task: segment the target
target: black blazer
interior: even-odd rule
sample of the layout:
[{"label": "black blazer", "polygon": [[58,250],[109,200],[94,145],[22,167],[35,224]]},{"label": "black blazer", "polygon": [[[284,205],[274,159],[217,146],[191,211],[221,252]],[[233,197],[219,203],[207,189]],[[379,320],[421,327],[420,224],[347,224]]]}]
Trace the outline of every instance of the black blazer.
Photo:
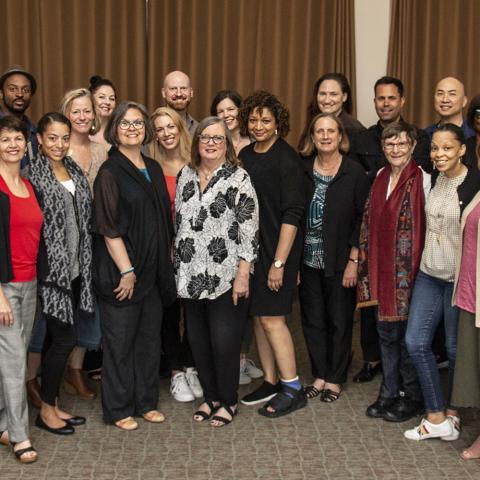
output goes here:
[{"label": "black blazer", "polygon": [[[337,272],[343,271],[346,267],[352,246],[358,247],[360,229],[364,207],[370,188],[370,183],[365,171],[359,163],[344,155],[338,172],[327,187],[323,220],[323,231],[325,254],[325,276],[332,276]],[[302,159],[305,172],[305,183],[307,203],[306,210],[306,215],[308,215],[309,206],[315,190],[313,167],[315,155]]]},{"label": "black blazer", "polygon": [[[480,189],[480,171],[476,168],[471,168],[467,166],[468,170],[467,174],[463,182],[457,188],[460,210],[461,215],[464,209],[470,202],[476,194]],[[431,182],[431,188],[433,189],[437,180],[439,172],[436,170],[432,173]]]}]

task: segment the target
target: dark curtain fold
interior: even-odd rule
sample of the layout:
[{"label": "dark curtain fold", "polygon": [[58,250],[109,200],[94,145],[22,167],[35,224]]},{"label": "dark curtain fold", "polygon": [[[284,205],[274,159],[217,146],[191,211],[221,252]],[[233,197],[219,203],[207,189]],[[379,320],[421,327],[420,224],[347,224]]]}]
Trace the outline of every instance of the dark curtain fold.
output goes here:
[{"label": "dark curtain fold", "polygon": [[162,104],[161,89],[164,75],[174,69],[184,70],[191,76],[195,94],[191,107],[192,115],[200,119],[208,114],[212,96],[221,88],[234,88],[244,96],[259,88],[265,88],[277,94],[290,107],[292,131],[289,140],[296,145],[305,120],[305,111],[314,81],[325,72],[336,71],[345,73],[355,90],[354,0],[147,0],[22,0],[0,0],[0,29],[2,36],[0,43],[0,72],[14,64],[21,64],[36,76],[39,88],[28,114],[36,121],[43,112],[56,109],[66,89],[87,86],[90,75],[99,74],[111,79],[116,85],[120,99],[130,99],[145,103],[150,110]]},{"label": "dark curtain fold", "polygon": [[480,0],[391,0],[391,22],[387,73],[401,79],[405,83],[407,100],[405,107],[405,118],[420,126],[424,127],[436,121],[436,115],[433,108],[433,96],[436,83],[443,77],[454,76],[463,81],[468,97],[471,98],[480,91],[480,64],[478,52],[480,41]]}]

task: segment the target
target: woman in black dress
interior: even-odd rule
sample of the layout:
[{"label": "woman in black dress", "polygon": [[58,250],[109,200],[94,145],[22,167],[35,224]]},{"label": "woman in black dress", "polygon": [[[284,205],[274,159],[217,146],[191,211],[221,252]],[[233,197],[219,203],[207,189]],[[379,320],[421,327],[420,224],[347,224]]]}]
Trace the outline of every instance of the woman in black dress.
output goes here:
[{"label": "woman in black dress", "polygon": [[157,409],[159,386],[160,336],[163,307],[173,303],[176,297],[173,269],[170,256],[173,228],[169,198],[162,169],[159,164],[141,153],[142,145],[150,142],[154,135],[145,107],[133,102],[122,102],[113,113],[105,132],[106,141],[112,145],[107,161],[100,168],[94,184],[94,231],[96,235],[94,249],[94,280],[99,302],[103,345],[102,396],[104,420],[123,430],[134,430],[139,426],[132,416],[142,416],[147,422],[160,423],[166,419]]},{"label": "woman in black dress", "polygon": [[[265,373],[265,380],[259,388],[242,399],[242,403],[249,405],[270,401],[258,412],[267,417],[282,416],[306,405],[306,399],[297,375],[294,348],[291,335],[286,322],[286,315],[291,312],[293,297],[299,268],[303,236],[298,231],[301,225],[304,211],[303,178],[300,160],[293,148],[283,140],[289,130],[289,113],[285,106],[273,95],[266,91],[257,91],[246,99],[240,114],[243,135],[250,135],[256,142],[242,149],[239,156],[251,178],[258,197],[260,217],[260,241],[259,260],[255,266],[250,313],[256,317],[255,330],[260,359]],[[281,381],[277,384],[277,367]]]},{"label": "woman in black dress", "polygon": [[467,122],[475,132],[475,135],[466,140],[466,144],[465,165],[475,168],[479,168],[480,164],[480,95],[476,95],[470,102],[467,114]]}]

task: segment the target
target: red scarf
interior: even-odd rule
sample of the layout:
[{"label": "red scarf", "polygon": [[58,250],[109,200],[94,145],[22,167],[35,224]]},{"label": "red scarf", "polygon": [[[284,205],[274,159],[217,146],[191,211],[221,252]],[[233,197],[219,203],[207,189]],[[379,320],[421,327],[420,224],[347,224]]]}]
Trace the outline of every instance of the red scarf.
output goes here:
[{"label": "red scarf", "polygon": [[358,307],[379,305],[379,320],[386,321],[406,320],[408,316],[409,304],[415,278],[419,268],[425,238],[425,201],[423,189],[423,176],[421,170],[412,159],[402,172],[395,188],[387,200],[386,197],[392,168],[388,165],[377,175],[365,207],[360,235],[359,276],[357,291]]}]

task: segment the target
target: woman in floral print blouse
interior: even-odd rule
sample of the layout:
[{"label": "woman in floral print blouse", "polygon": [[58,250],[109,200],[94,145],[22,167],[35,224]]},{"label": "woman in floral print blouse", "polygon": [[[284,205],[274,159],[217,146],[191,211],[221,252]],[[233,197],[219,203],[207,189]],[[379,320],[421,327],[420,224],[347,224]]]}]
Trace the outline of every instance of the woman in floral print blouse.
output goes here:
[{"label": "woman in floral print blouse", "polygon": [[220,427],[230,423],[236,413],[240,347],[247,316],[250,277],[258,248],[258,207],[256,195],[247,172],[242,168],[236,156],[230,134],[223,121],[216,117],[207,117],[198,125],[192,142],[191,161],[178,175],[175,205],[175,238],[174,259],[178,296],[184,300],[188,337],[204,392],[205,399],[194,416],[194,420],[199,422],[207,420],[215,413],[211,421],[211,426]]}]

